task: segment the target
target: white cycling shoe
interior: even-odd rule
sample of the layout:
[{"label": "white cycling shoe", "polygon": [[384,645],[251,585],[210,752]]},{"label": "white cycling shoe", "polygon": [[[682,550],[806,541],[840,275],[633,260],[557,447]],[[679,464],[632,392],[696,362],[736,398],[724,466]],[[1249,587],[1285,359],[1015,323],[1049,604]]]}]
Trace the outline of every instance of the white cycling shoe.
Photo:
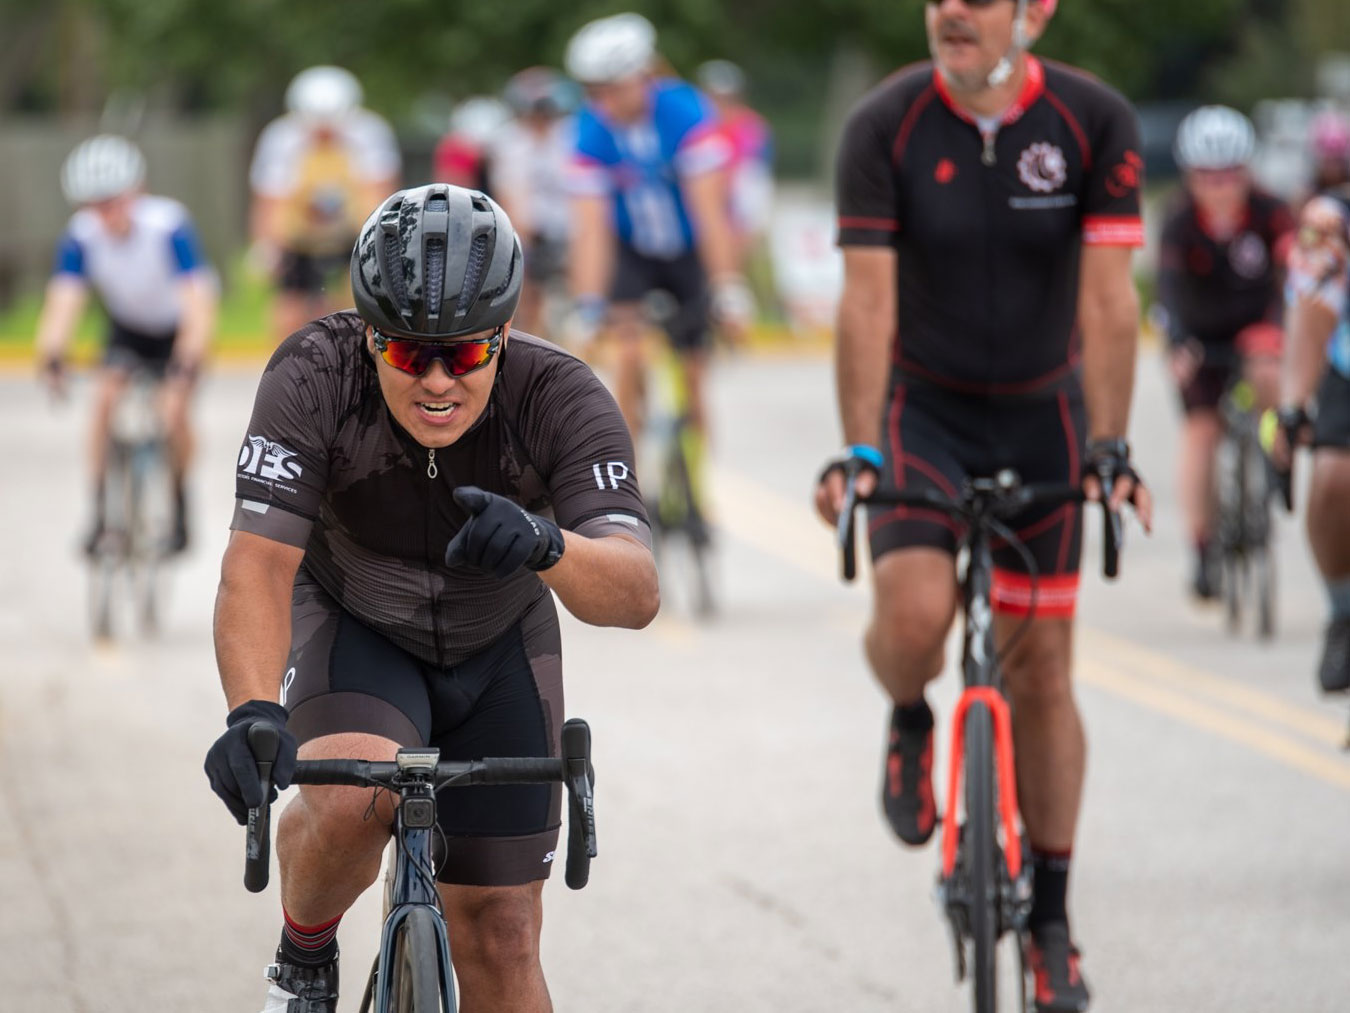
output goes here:
[{"label": "white cycling shoe", "polygon": [[265,968],[265,977],[271,983],[261,1013],[336,1013],[338,994],[338,962],[336,958],[330,963],[316,967],[310,967],[284,962],[278,952],[277,961]]}]

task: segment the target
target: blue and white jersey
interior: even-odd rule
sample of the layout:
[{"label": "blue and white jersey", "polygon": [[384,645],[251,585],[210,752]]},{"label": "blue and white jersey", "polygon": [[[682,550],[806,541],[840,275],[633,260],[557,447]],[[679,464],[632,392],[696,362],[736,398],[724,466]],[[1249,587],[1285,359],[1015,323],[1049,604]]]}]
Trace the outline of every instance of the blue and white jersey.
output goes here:
[{"label": "blue and white jersey", "polygon": [[616,231],[620,240],[645,256],[671,260],[694,248],[694,231],[681,191],[681,180],[725,167],[730,158],[729,146],[716,130],[717,116],[711,104],[693,85],[672,79],[652,81],[649,91],[649,114],[637,123],[624,125],[605,120],[594,106],[588,105],[578,114],[576,151],[569,188],[578,195],[613,195]]},{"label": "blue and white jersey", "polygon": [[73,215],[57,248],[54,275],[76,277],[92,287],[111,319],[124,327],[149,334],[172,334],[177,330],[181,313],[180,282],[191,272],[211,272],[189,215],[184,205],[167,198],[145,195],[137,197],[130,211],[131,228],[125,236],[110,234],[96,211],[85,207]]}]

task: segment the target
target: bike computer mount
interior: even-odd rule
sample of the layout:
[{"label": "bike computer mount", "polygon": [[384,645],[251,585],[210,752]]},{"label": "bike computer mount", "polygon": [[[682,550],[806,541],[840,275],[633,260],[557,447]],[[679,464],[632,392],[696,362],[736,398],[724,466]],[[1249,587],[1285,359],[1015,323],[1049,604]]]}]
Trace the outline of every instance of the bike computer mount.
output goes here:
[{"label": "bike computer mount", "polygon": [[396,755],[396,762],[400,771],[407,779],[400,786],[401,799],[400,818],[406,827],[419,829],[429,829],[436,824],[436,799],[430,779],[434,778],[440,750],[433,748],[401,748]]}]

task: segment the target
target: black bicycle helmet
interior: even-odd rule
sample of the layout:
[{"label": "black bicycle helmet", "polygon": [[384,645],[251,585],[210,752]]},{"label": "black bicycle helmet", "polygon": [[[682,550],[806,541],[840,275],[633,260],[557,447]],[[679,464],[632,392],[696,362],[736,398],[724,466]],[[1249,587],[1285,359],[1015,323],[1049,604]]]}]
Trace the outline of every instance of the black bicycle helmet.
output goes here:
[{"label": "black bicycle helmet", "polygon": [[447,184],[433,184],[395,192],[366,220],[352,254],[350,274],[356,309],[367,323],[388,334],[417,339],[437,340],[491,330],[504,324],[514,315],[523,281],[521,245],[504,210],[483,193]]}]

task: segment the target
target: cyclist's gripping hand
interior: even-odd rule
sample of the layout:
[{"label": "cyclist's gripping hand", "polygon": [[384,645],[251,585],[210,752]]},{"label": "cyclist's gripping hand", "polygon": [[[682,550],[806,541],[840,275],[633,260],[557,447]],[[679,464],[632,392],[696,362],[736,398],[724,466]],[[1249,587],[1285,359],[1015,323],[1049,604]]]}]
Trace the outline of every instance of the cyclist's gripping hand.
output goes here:
[{"label": "cyclist's gripping hand", "polygon": [[554,522],[527,511],[513,501],[473,486],[462,486],[454,490],[454,500],[471,514],[469,519],[447,546],[445,556],[446,566],[467,565],[491,574],[500,579],[510,576],[522,567],[537,571],[546,569],[557,563],[564,551],[563,533]]},{"label": "cyclist's gripping hand", "polygon": [[1101,439],[1089,441],[1083,472],[1083,489],[1089,500],[1096,502],[1101,500],[1103,484],[1109,489],[1109,506],[1114,511],[1120,511],[1127,502],[1132,505],[1145,531],[1151,532],[1153,505],[1151,493],[1131,464],[1129,445],[1124,439]]},{"label": "cyclist's gripping hand", "polygon": [[66,363],[63,358],[57,355],[51,355],[44,358],[40,366],[40,376],[42,381],[48,389],[53,399],[57,401],[65,401],[68,391]]},{"label": "cyclist's gripping hand", "polygon": [[231,711],[226,720],[227,729],[208,751],[204,767],[212,788],[241,825],[246,824],[248,809],[262,806],[263,800],[257,764],[248,743],[248,732],[253,725],[260,722],[275,725],[279,734],[279,748],[272,767],[272,787],[269,802],[276,798],[278,789],[287,788],[294,774],[298,747],[296,739],[286,728],[287,712],[280,704],[263,700],[250,700]]},{"label": "cyclist's gripping hand", "polygon": [[871,495],[877,487],[883,456],[876,448],[863,444],[856,444],[846,448],[827,462],[819,477],[815,493],[815,505],[820,516],[831,525],[836,524],[843,509],[848,477],[857,475],[856,491],[859,498],[864,499]]},{"label": "cyclist's gripping hand", "polygon": [[747,337],[755,315],[755,302],[753,294],[745,279],[739,275],[727,275],[714,279],[711,283],[711,309],[714,320],[731,342],[739,344]]}]

